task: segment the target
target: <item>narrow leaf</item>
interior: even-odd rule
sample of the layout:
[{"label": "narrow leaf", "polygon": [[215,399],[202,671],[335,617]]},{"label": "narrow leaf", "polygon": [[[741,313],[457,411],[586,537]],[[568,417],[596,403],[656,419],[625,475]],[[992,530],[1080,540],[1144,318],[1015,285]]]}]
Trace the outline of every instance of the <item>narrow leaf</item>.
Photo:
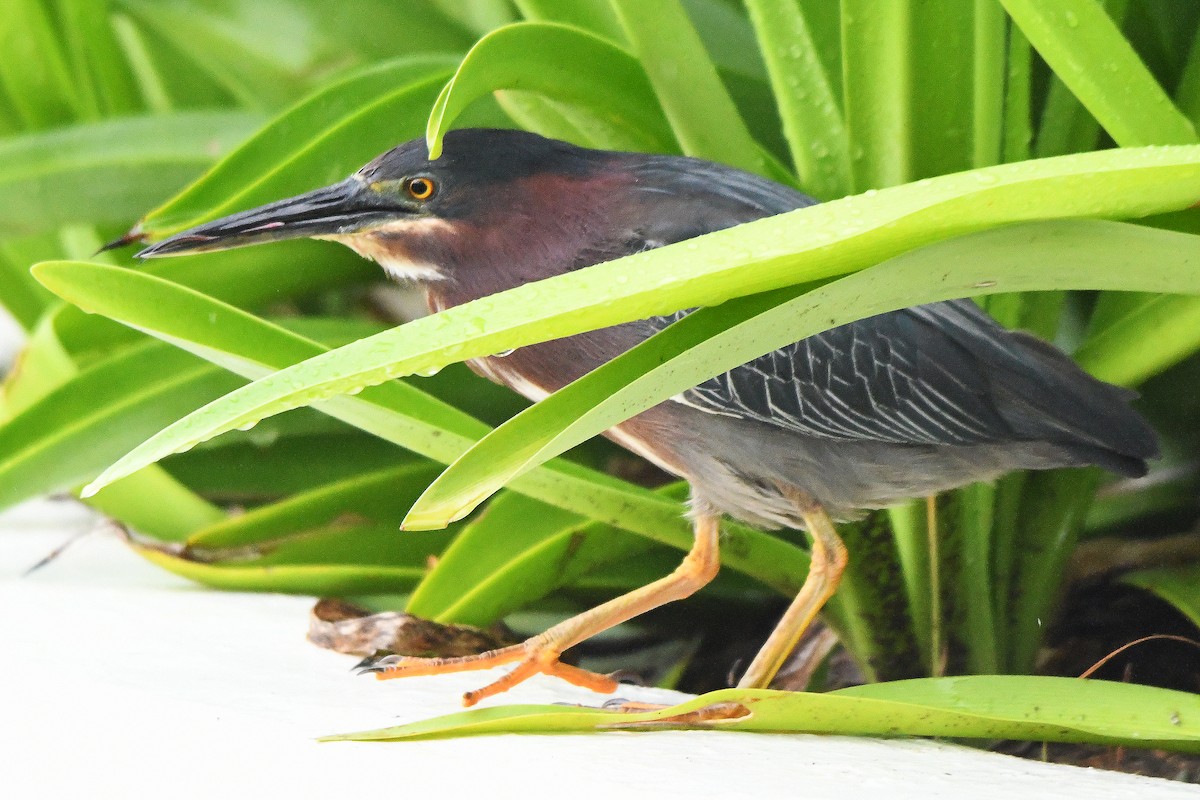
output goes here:
[{"label": "narrow leaf", "polygon": [[369,741],[420,739],[495,733],[557,733],[614,730],[660,730],[664,728],[697,728],[718,730],[892,736],[900,734],[938,737],[1083,742],[1166,748],[1190,753],[1200,749],[1200,700],[1193,694],[1130,684],[1062,678],[1011,676],[974,677],[918,680],[870,685],[826,694],[736,689],[716,691],[669,708],[639,713],[556,706],[501,706],[475,710],[384,729],[326,737],[325,741]]},{"label": "narrow leaf", "polygon": [[114,456],[171,420],[244,383],[184,352],[150,341],[90,367],[20,413],[0,428],[0,507],[6,507],[36,494],[67,490],[89,480]]},{"label": "narrow leaf", "polygon": [[574,27],[550,23],[519,23],[495,30],[480,40],[465,57],[429,113],[426,138],[432,158],[440,155],[443,135],[468,105],[495,90],[512,89],[537,92],[551,98],[580,105],[629,137],[641,142],[644,150],[677,152],[671,131],[644,70],[634,57],[614,43]]},{"label": "narrow leaf", "polygon": [[[456,307],[330,352],[243,388],[180,421],[132,452],[95,481],[94,488],[169,454],[270,415],[402,375],[435,370],[446,364],[687,307],[718,304],[731,297],[843,274],[948,236],[1022,220],[1086,215],[1135,216],[1192,205],[1200,191],[1200,148],[1119,150],[987,168],[810,207],[520,287]],[[60,292],[72,293],[66,279],[79,264],[44,264],[36,268],[36,278]],[[94,308],[100,300],[90,296],[85,302]],[[969,285],[953,291],[969,294]]]},{"label": "narrow leaf", "polygon": [[[1200,294],[1200,279],[1192,266],[1200,254],[1200,237],[1111,222],[1063,221],[1014,226],[963,237],[913,252],[788,300],[786,292],[747,298],[718,308],[697,312],[513,418],[489,434],[436,481],[411,510],[407,525],[429,526],[460,517],[517,475],[611,426],[706,379],[774,349],[844,323],[894,309],[976,293],[1062,288],[1131,288],[1144,282],[1147,288]],[[1081,273],[1080,260],[1089,267]]]},{"label": "narrow leaf", "polygon": [[1191,122],[1177,109],[1097,0],[1065,0],[1052,4],[1029,0],[1000,0],[1029,40],[1056,73],[1120,146],[1130,147],[1157,144],[1180,144],[1197,142],[1196,131]]},{"label": "narrow leaf", "polygon": [[58,0],[57,4],[62,20],[62,31],[69,45],[68,56],[71,62],[75,82],[86,90],[97,116],[116,116],[134,114],[143,110],[132,73],[121,49],[111,23],[112,8],[110,0]]},{"label": "narrow leaf", "polygon": [[829,79],[824,69],[801,8],[794,3],[771,0],[748,0],[747,7],[761,46],[790,152],[804,190],[819,199],[826,200],[850,194],[853,185],[850,167],[848,134]]},{"label": "narrow leaf", "polygon": [[961,171],[977,165],[973,163],[976,64],[975,52],[975,0],[940,0],[936,14],[923,11],[920,2],[914,2],[909,22],[910,97],[909,126],[911,178],[919,178]]},{"label": "narrow leaf", "polygon": [[46,6],[41,0],[6,0],[4,11],[0,16],[0,63],[0,90],[4,90],[24,125],[30,129],[47,128],[73,121],[84,109],[79,102],[61,44],[61,38]]},{"label": "narrow leaf", "polygon": [[[487,625],[604,565],[644,554],[654,545],[647,540],[548,506],[520,495],[509,493],[498,497],[481,516],[466,527],[413,594],[406,609],[412,614],[444,622]],[[668,496],[679,497],[679,487],[674,487]]]},{"label": "narrow leaf", "polygon": [[1189,564],[1178,566],[1162,567],[1140,570],[1126,575],[1122,578],[1123,582],[1152,592],[1186,615],[1193,624],[1200,626],[1200,565]]},{"label": "narrow leaf", "polygon": [[242,112],[198,112],[122,119],[15,137],[0,142],[0,235],[30,234],[74,222],[122,223],[138,215],[148,204],[158,202],[202,171],[222,152],[256,126],[260,118]]},{"label": "narrow leaf", "polygon": [[702,41],[682,7],[674,3],[646,3],[641,0],[611,0],[630,43],[632,51],[644,67],[660,103],[685,154],[723,163],[778,179],[783,177],[770,163],[751,135],[735,104],[722,83]]},{"label": "narrow leaf", "polygon": [[340,518],[351,515],[357,524],[367,521],[398,528],[400,519],[415,497],[419,487],[427,484],[435,469],[428,461],[400,465],[362,473],[308,490],[283,500],[232,517],[193,533],[186,544],[195,550],[254,547],[262,549],[267,543],[307,530],[335,525]]},{"label": "narrow leaf", "polygon": [[[140,273],[92,264],[64,263],[42,265],[39,269],[70,300],[153,334],[250,379],[321,353],[321,346],[246,313],[163,280]],[[513,489],[553,505],[606,522],[682,550],[690,548],[692,536],[680,504],[612,477],[560,460],[530,474],[514,485]],[[486,426],[405,383],[390,381],[357,394],[318,405],[320,411],[399,445],[446,464],[455,459],[488,430]],[[796,593],[809,561],[803,550],[768,534],[729,522],[722,528],[726,545],[724,563],[787,595]]]},{"label": "narrow leaf", "polygon": [[1192,354],[1200,347],[1200,298],[1173,294],[1137,296],[1141,300],[1121,316],[1090,335],[1074,356],[1092,373],[1105,380],[1127,386],[1134,386]]},{"label": "narrow leaf", "polygon": [[514,0],[517,7],[526,18],[532,21],[555,22],[580,28],[620,44],[624,38],[624,32],[608,0]]},{"label": "narrow leaf", "polygon": [[913,81],[909,42],[911,17],[911,0],[892,0],[884,4],[871,0],[841,0],[844,113],[850,142],[855,192],[905,183],[911,176],[911,138],[913,134],[909,100]]},{"label": "narrow leaf", "polygon": [[141,542],[134,548],[142,557],[168,571],[210,587],[232,591],[255,591],[289,593],[323,596],[343,596],[359,594],[377,594],[403,592],[420,580],[425,571],[422,560],[406,565],[315,563],[287,564],[207,563],[182,557],[175,552]]},{"label": "narrow leaf", "polygon": [[141,223],[145,233],[156,236],[166,235],[198,223],[218,213],[262,203],[312,188],[320,183],[340,179],[382,151],[420,132],[418,122],[452,65],[450,58],[425,56],[388,61],[325,87],[283,112],[221,161],[206,175],[147,216]]}]

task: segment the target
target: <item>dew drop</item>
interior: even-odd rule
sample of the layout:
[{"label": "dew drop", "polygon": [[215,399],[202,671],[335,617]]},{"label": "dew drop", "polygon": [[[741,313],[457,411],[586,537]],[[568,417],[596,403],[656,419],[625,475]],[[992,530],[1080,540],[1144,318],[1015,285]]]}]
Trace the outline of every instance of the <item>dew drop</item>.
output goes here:
[{"label": "dew drop", "polygon": [[250,432],[249,438],[252,444],[258,447],[263,448],[269,447],[279,439],[281,432],[279,428],[275,427],[266,427]]}]

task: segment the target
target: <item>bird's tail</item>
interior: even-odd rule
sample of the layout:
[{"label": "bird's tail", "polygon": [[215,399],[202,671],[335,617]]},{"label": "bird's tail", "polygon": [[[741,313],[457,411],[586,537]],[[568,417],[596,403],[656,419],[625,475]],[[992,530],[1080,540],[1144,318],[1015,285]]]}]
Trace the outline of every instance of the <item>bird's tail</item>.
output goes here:
[{"label": "bird's tail", "polygon": [[1147,473],[1146,461],[1159,455],[1157,437],[1147,421],[1129,405],[1138,393],[1099,380],[1086,373],[1070,358],[1053,346],[1033,336],[1017,332],[1009,332],[1022,358],[1007,361],[993,377],[995,391],[1005,398],[997,404],[1006,420],[1019,435],[1056,444],[1081,464],[1093,464],[1126,477],[1139,477]]}]

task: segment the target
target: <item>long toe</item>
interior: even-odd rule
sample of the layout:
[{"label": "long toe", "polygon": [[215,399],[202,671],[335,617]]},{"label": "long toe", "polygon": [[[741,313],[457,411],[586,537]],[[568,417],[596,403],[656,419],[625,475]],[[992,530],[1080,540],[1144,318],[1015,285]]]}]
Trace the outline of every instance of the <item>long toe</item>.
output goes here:
[{"label": "long toe", "polygon": [[429,658],[402,656],[389,656],[379,659],[362,669],[362,672],[373,672],[378,679],[383,680],[398,678],[424,676],[488,669],[523,660],[527,655],[525,644],[521,644],[473,655],[459,657]]},{"label": "long toe", "polygon": [[554,676],[573,684],[600,693],[610,693],[618,689],[619,683],[610,676],[600,674],[562,663],[558,659],[557,654],[547,651],[534,650],[510,672],[491,683],[477,690],[463,694],[463,705],[469,707],[484,699],[507,691],[522,682],[539,673]]},{"label": "long toe", "polygon": [[539,673],[558,677],[572,684],[603,693],[615,691],[619,683],[613,678],[562,663],[558,659],[558,652],[530,640],[521,644],[476,655],[452,658],[423,658],[392,655],[364,660],[358,667],[360,674],[373,673],[377,679],[384,680],[407,677],[427,676],[485,669],[516,663],[513,670],[478,690],[466,693],[463,698],[464,705],[471,706],[483,699],[503,692]]}]

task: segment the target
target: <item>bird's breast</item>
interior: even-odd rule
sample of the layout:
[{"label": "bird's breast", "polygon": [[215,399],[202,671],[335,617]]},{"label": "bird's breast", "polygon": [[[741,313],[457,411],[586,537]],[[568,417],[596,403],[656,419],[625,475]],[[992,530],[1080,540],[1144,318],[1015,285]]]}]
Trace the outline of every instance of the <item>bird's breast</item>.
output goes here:
[{"label": "bird's breast", "polygon": [[468,367],[477,374],[503,386],[510,388],[533,402],[538,402],[556,390],[540,384],[503,363],[505,358],[498,355],[467,360]]},{"label": "bird's breast", "polygon": [[[517,392],[533,402],[538,402],[590,370],[590,356],[594,357],[594,342],[581,346],[579,341],[559,340],[516,350],[506,356],[492,356],[470,360],[466,363],[476,373]],[[687,473],[683,462],[669,445],[676,437],[671,422],[675,416],[670,404],[660,404],[606,431],[605,436],[669,473],[685,477]]]},{"label": "bird's breast", "polygon": [[346,234],[331,234],[312,237],[338,242],[350,248],[359,255],[380,265],[391,279],[402,282],[414,282],[424,284],[443,281],[448,278],[445,262],[445,254],[440,246],[430,246],[451,241],[458,235],[458,229],[449,221],[431,217],[424,217],[390,222],[367,230]]}]

